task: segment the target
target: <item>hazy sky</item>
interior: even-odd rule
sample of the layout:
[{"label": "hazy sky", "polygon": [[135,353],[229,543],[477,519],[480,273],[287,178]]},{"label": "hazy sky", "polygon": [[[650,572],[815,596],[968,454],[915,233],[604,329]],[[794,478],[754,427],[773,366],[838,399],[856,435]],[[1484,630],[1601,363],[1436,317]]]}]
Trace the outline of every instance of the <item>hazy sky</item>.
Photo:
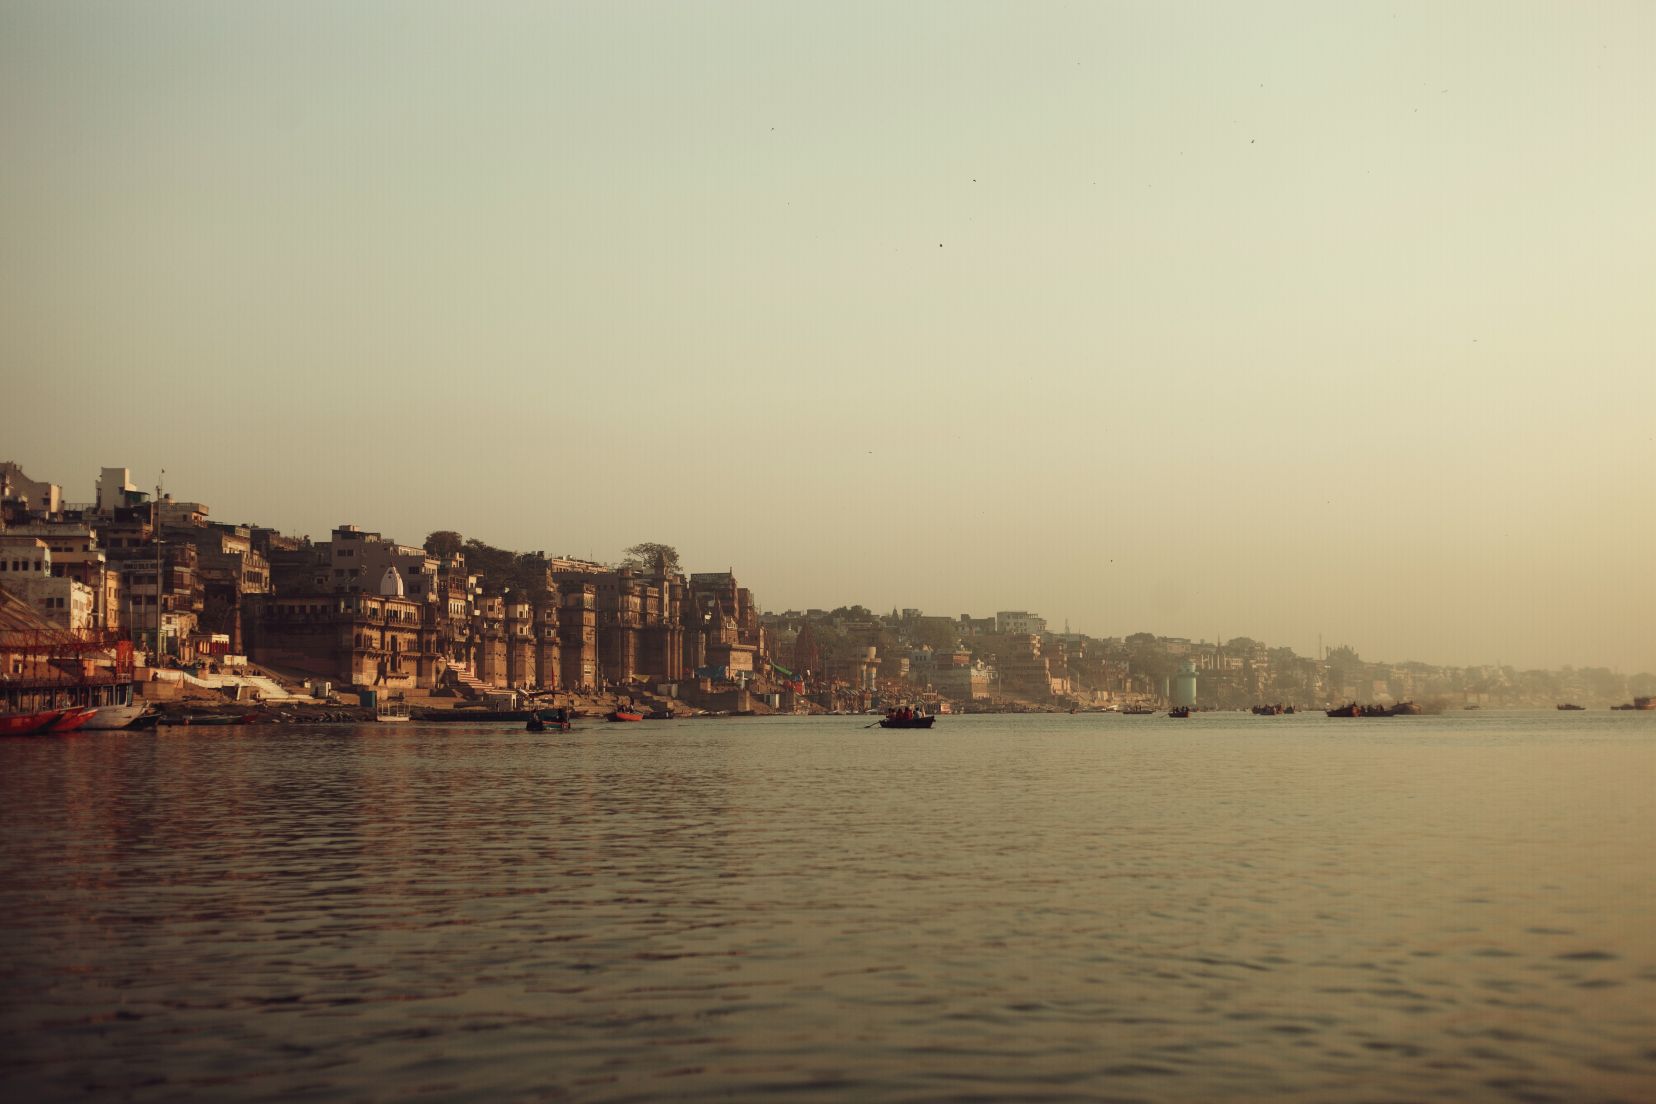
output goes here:
[{"label": "hazy sky", "polygon": [[1373,659],[1656,668],[1656,3],[797,4],[33,3],[0,0],[0,456],[86,500],[102,464],[212,506],[213,515],[314,535],[347,520],[413,543],[442,527],[511,547],[612,558],[640,539],[677,544],[691,570],[734,569],[767,608],[901,604],[947,615],[1023,607],[1092,634],[1250,635],[1313,654],[1319,634]]}]

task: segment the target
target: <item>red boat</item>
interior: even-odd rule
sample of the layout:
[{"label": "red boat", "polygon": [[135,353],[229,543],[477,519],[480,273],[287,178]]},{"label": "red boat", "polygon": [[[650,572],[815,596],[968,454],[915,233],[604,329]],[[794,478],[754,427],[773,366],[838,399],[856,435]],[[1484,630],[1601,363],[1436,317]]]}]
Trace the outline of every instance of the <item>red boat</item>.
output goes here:
[{"label": "red boat", "polygon": [[608,720],[614,722],[640,722],[644,719],[641,713],[628,709],[617,708],[607,715]]},{"label": "red boat", "polygon": [[0,736],[16,736],[29,735],[45,731],[68,711],[55,709],[29,713],[5,714],[0,716]]},{"label": "red boat", "polygon": [[94,707],[78,707],[65,710],[59,718],[41,731],[45,733],[62,734],[78,731],[98,710]]}]

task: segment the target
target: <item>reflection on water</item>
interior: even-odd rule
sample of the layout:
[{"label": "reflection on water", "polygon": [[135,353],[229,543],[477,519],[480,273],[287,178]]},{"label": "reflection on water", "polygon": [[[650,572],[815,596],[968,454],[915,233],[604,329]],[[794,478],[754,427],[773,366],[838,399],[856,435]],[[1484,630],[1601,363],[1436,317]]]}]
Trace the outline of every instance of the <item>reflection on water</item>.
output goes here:
[{"label": "reflection on water", "polygon": [[1656,1097],[1656,716],[1487,714],[1369,721],[1290,716],[945,718],[932,733],[867,730],[857,718],[663,722],[532,736],[505,728],[408,727],[199,729],[0,742],[0,1079],[9,1099],[433,1099],[644,1099],[803,1094],[869,1099],[1641,1100]]}]

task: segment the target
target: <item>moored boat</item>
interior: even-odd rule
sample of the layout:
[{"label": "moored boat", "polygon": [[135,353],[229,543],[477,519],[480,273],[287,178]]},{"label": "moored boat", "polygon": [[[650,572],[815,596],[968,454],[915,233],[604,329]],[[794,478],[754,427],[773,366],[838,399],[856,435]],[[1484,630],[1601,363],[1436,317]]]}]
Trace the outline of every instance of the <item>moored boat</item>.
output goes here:
[{"label": "moored boat", "polygon": [[1556,705],[1556,709],[1560,711],[1584,711],[1585,707],[1578,704],[1570,703],[1560,703]]},{"label": "moored boat", "polygon": [[644,718],[642,713],[634,710],[618,708],[606,715],[608,720],[614,722],[641,722]]},{"label": "moored boat", "polygon": [[0,714],[0,736],[21,736],[42,733],[66,711],[57,709],[23,713]]},{"label": "moored boat", "polygon": [[443,709],[437,708],[421,709],[413,719],[422,722],[470,722],[474,723],[527,722],[536,710],[497,710],[462,708]]},{"label": "moored boat", "polygon": [[88,730],[105,730],[122,729],[130,726],[144,715],[146,707],[142,702],[134,703],[98,706],[83,727]]},{"label": "moored boat", "polygon": [[56,734],[66,734],[80,730],[97,710],[93,707],[73,707],[63,711],[61,715],[41,731],[45,733]]},{"label": "moored boat", "polygon": [[1191,707],[1185,706],[1181,706],[1170,710],[1168,714],[1169,718],[1182,719],[1188,719],[1191,715]]},{"label": "moored boat", "polygon": [[1335,708],[1326,710],[1327,717],[1354,718],[1362,715],[1361,707],[1354,702]]},{"label": "moored boat", "polygon": [[375,721],[383,723],[405,723],[412,720],[412,716],[409,706],[404,702],[387,702],[379,705],[376,711]]}]

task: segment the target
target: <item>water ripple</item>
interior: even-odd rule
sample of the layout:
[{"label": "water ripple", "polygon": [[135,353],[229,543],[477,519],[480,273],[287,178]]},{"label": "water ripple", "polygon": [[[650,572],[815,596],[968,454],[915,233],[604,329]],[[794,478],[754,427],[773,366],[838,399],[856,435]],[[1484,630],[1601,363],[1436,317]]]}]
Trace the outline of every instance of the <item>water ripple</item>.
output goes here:
[{"label": "water ripple", "polygon": [[872,733],[845,719],[662,723],[544,737],[484,728],[181,730],[0,743],[0,1078],[11,1099],[436,1099],[646,1100],[775,1097],[875,1100],[1417,1100],[1606,1101],[1656,1098],[1656,917],[1648,845],[1656,835],[1656,760],[1644,718],[1431,719],[1353,740],[1351,727],[1307,716],[1276,725],[1207,716],[1173,734],[1121,717],[952,718],[926,738]]}]

